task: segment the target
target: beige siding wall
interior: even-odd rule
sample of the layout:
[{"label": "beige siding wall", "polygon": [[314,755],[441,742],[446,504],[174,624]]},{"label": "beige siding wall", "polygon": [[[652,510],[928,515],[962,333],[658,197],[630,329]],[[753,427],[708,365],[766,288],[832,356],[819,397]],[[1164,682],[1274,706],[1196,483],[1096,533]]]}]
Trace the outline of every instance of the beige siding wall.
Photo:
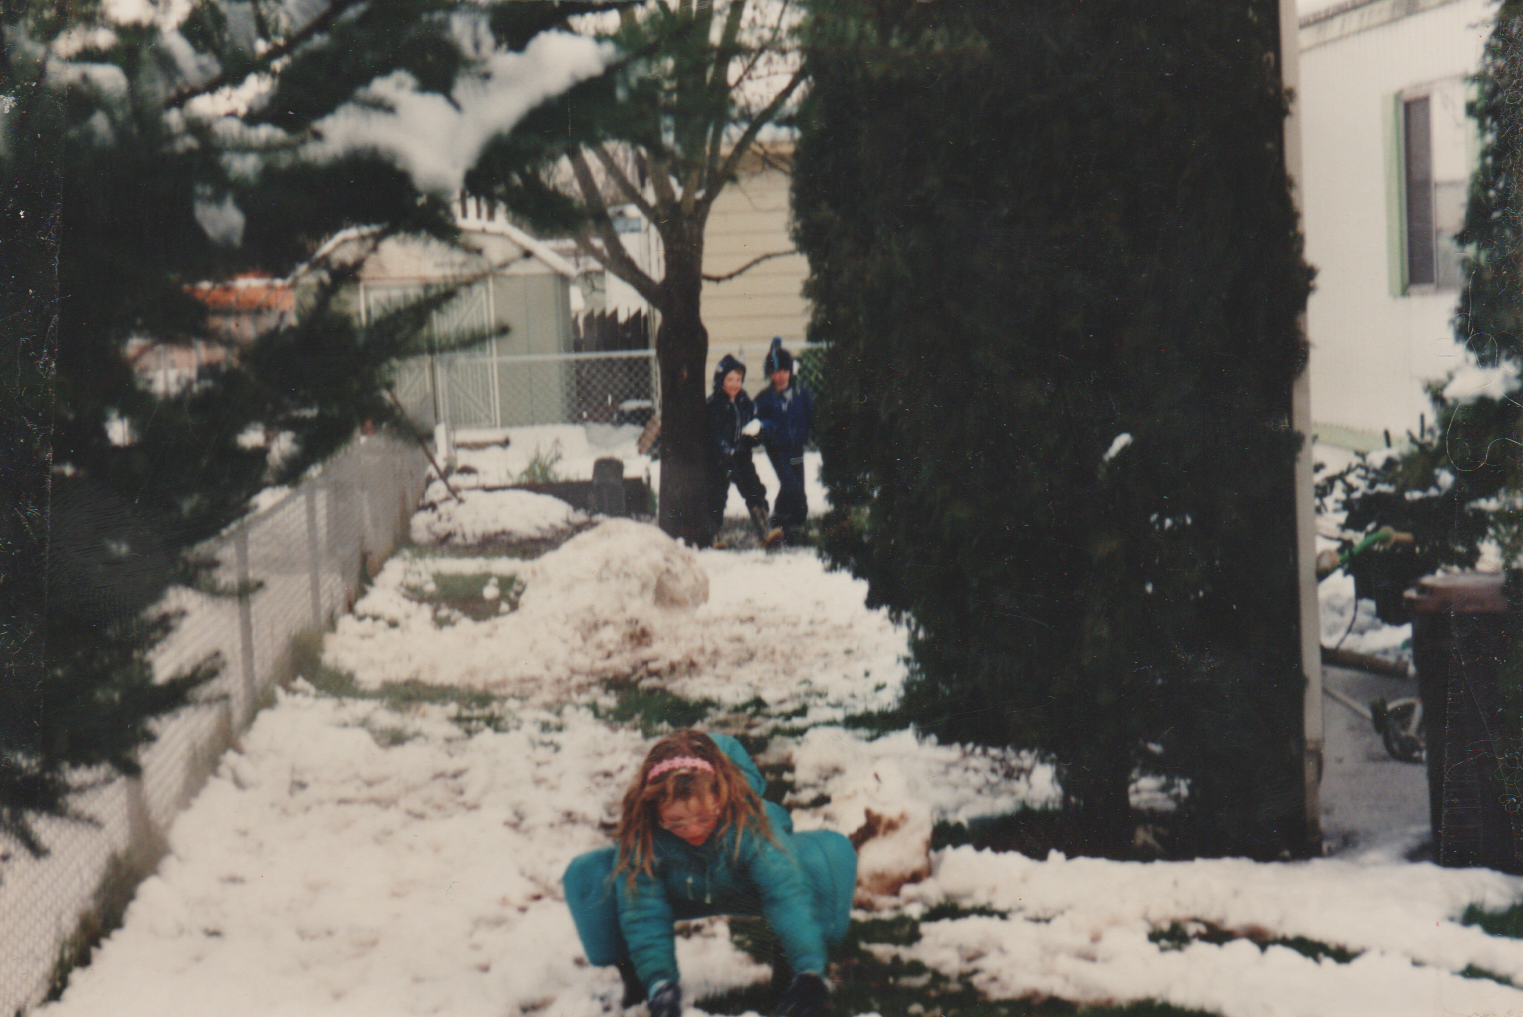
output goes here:
[{"label": "beige siding wall", "polygon": [[[807,259],[796,253],[762,262],[735,279],[722,283],[705,283],[703,295],[703,318],[709,333],[709,375],[725,353],[739,355],[748,364],[747,390],[752,392],[760,383],[760,363],[772,336],[780,335],[791,349],[802,344],[809,312],[800,289],[807,274]],[[704,271],[710,275],[725,275],[761,255],[794,250],[789,233],[789,175],[778,169],[764,169],[727,187],[715,202],[706,233]]]}]

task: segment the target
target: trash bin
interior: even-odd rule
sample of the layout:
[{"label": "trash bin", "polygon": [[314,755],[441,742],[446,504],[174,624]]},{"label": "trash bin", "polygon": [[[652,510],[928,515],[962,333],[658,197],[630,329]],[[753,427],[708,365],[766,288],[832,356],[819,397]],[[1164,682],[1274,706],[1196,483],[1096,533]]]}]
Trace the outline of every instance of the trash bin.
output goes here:
[{"label": "trash bin", "polygon": [[1442,866],[1482,866],[1514,873],[1523,872],[1516,846],[1513,817],[1491,775],[1496,760],[1502,702],[1498,681],[1507,652],[1507,609],[1501,574],[1471,572],[1428,576],[1404,595],[1412,617],[1412,648],[1424,710],[1430,813],[1436,858]]}]

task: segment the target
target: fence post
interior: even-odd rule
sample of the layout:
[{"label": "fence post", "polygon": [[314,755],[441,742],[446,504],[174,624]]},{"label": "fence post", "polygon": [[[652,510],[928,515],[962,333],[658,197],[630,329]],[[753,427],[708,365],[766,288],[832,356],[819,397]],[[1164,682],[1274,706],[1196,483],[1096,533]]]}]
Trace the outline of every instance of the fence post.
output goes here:
[{"label": "fence post", "polygon": [[240,727],[252,717],[256,701],[257,685],[255,661],[250,563],[248,528],[246,524],[239,524],[234,539],[236,559],[236,578],[238,588],[239,637],[244,709],[235,720],[235,726]]},{"label": "fence post", "polygon": [[146,869],[155,859],[160,843],[147,803],[143,774],[124,778],[125,809],[128,829],[126,854],[135,869]]},{"label": "fence post", "polygon": [[313,623],[319,630],[323,624],[323,617],[321,597],[321,572],[320,549],[317,529],[318,525],[316,482],[309,480],[304,486],[307,527],[307,551],[309,563],[310,595]]}]

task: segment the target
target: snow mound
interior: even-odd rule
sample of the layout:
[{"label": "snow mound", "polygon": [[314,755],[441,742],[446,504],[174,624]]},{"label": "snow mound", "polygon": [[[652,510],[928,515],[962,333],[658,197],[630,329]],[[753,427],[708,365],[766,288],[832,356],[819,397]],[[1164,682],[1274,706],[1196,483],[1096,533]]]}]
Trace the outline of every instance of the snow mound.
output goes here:
[{"label": "snow mound", "polygon": [[617,519],[603,522],[532,563],[512,563],[525,587],[518,610],[479,620],[451,615],[443,625],[438,611],[407,596],[406,586],[422,584],[426,570],[488,571],[501,576],[512,570],[498,559],[393,559],[378,578],[375,586],[324,642],[325,660],[331,665],[353,673],[362,688],[412,680],[432,684],[485,689],[539,703],[564,697],[604,679],[635,676],[672,667],[672,654],[686,655],[693,611],[708,599],[708,577],[694,555],[653,526]]},{"label": "snow mound", "polygon": [[586,612],[605,617],[620,614],[644,604],[664,608],[695,608],[709,600],[709,579],[695,555],[654,526],[623,519],[612,519],[572,539],[537,562],[529,571],[529,585],[520,610],[550,614]]},{"label": "snow mound", "polygon": [[413,516],[409,527],[412,542],[422,545],[471,546],[490,540],[508,540],[550,536],[572,528],[586,521],[586,516],[558,498],[523,490],[488,491],[463,490],[459,501],[446,495],[435,504],[427,505]]}]

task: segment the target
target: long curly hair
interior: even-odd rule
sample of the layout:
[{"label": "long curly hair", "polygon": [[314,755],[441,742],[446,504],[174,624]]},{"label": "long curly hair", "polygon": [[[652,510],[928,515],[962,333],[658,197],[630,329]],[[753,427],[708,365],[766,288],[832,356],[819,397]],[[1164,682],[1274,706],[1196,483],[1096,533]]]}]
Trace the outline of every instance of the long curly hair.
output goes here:
[{"label": "long curly hair", "polygon": [[[720,837],[732,828],[749,828],[775,841],[760,799],[738,767],[708,735],[692,729],[682,729],[657,741],[650,749],[632,785],[624,794],[617,833],[618,863],[614,874],[624,874],[632,885],[639,874],[653,874],[655,838],[659,828],[659,811],[668,803],[711,797],[719,813],[713,836]],[[651,779],[650,772],[661,763],[684,757],[700,759],[713,766],[712,774],[696,768],[666,769]]]}]

